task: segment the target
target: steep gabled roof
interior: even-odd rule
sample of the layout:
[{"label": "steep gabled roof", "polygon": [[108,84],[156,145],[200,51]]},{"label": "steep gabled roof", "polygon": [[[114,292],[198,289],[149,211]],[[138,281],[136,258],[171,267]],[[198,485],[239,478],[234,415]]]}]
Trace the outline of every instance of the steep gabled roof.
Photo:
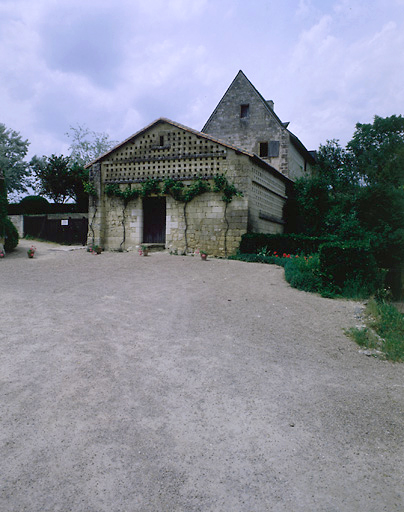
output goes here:
[{"label": "steep gabled roof", "polygon": [[287,129],[290,123],[288,122],[282,122],[268,102],[255,87],[247,77],[241,69],[236,76],[228,88],[202,129],[202,133],[209,123],[211,119],[216,113],[219,107],[223,101],[228,92],[233,86],[235,82],[241,78],[245,80],[248,84],[253,92],[261,101],[264,107],[282,127],[286,129],[290,136],[291,141],[298,150],[305,155],[308,160],[312,163],[315,163],[315,159],[313,156],[313,152],[308,151],[299,139],[291,131]]},{"label": "steep gabled roof", "polygon": [[241,69],[236,76],[224,94],[216,107],[206,123],[202,129],[202,133],[204,131],[211,119],[213,117],[229,91],[233,86],[235,82],[241,78],[245,80],[248,84],[252,90],[254,94],[255,94],[259,97],[267,111],[276,119],[279,124],[283,126],[284,124],[269,105],[268,103],[251,82],[247,77]]},{"label": "steep gabled roof", "polygon": [[258,156],[256,154],[252,153],[209,135],[198,131],[176,122],[170,120],[166,118],[159,118],[112,148],[111,149],[94,160],[85,165],[85,168],[89,168],[94,164],[103,160],[116,150],[140,136],[152,128],[160,124],[168,124],[176,128],[183,130],[200,138],[205,139],[218,144],[234,151],[239,154],[242,154],[248,156],[255,163],[266,169],[277,176],[289,182],[291,180]]}]

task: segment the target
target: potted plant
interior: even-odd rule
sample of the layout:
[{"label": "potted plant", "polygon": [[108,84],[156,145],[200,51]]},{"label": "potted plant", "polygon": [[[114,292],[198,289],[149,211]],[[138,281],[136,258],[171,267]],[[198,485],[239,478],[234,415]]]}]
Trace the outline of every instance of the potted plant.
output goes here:
[{"label": "potted plant", "polygon": [[87,251],[95,255],[100,254],[101,254],[102,250],[102,247],[98,245],[93,245],[88,248]]},{"label": "potted plant", "polygon": [[200,253],[201,259],[205,261],[207,258],[208,254],[206,252],[202,251],[200,251]]},{"label": "potted plant", "polygon": [[29,258],[33,258],[36,250],[36,246],[35,248],[33,245],[28,249],[27,253]]},{"label": "potted plant", "polygon": [[139,254],[144,256],[148,256],[149,250],[147,246],[145,245],[141,245],[141,249],[139,250]]}]

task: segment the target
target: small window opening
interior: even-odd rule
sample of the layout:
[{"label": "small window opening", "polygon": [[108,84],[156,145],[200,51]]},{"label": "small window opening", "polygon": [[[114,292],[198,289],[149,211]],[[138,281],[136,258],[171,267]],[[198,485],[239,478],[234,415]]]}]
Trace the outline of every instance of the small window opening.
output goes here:
[{"label": "small window opening", "polygon": [[160,146],[164,146],[164,135],[160,135],[159,140],[159,144]]},{"label": "small window opening", "polygon": [[260,142],[259,145],[259,156],[262,157],[268,157],[269,155],[268,146],[268,142]]},{"label": "small window opening", "polygon": [[242,104],[240,107],[240,118],[244,118],[248,117],[249,113],[249,104]]}]

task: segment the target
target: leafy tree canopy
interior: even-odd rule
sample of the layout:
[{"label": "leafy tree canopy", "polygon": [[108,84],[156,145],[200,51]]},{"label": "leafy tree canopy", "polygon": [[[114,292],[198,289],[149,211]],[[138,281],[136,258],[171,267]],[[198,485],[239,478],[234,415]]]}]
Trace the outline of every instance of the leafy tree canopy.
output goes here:
[{"label": "leafy tree canopy", "polygon": [[50,199],[56,203],[63,203],[70,199],[86,204],[88,197],[84,191],[83,181],[87,176],[87,172],[81,166],[76,163],[71,164],[70,157],[52,155],[48,157],[37,158],[35,155],[32,159],[30,165],[36,178],[36,188],[38,193]]},{"label": "leafy tree canopy", "polygon": [[94,160],[113,147],[118,142],[111,141],[106,133],[91,131],[84,126],[77,125],[77,127],[70,127],[68,132],[66,134],[71,140],[71,144],[69,148],[71,152],[70,157],[71,161],[83,166]]},{"label": "leafy tree canopy", "polygon": [[354,239],[365,241],[372,244],[376,251],[380,265],[393,266],[404,254],[404,118],[400,116],[382,118],[375,116],[373,124],[357,124],[352,140],[343,148],[335,139],[319,147],[317,169],[313,176],[298,180],[295,185],[295,204],[289,207],[294,213],[298,211],[298,220],[296,224],[303,233],[320,236],[333,234],[344,240]]},{"label": "leafy tree canopy", "polygon": [[351,154],[358,172],[368,184],[384,183],[399,186],[404,184],[404,119],[401,115],[397,116],[394,115],[386,118],[375,116],[373,124],[357,124],[352,140],[347,144],[347,149]]},{"label": "leafy tree canopy", "polygon": [[24,161],[28,151],[29,144],[28,139],[24,141],[19,133],[11,129],[7,129],[5,125],[0,122],[0,168],[4,176],[6,189],[8,193],[17,192],[25,192],[29,183],[28,178],[30,174],[28,167],[28,163]]}]

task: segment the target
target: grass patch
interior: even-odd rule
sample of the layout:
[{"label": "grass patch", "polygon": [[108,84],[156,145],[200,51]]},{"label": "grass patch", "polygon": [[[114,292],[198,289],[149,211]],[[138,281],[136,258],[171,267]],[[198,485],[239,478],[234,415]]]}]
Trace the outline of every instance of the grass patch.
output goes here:
[{"label": "grass patch", "polygon": [[375,349],[383,353],[386,359],[391,361],[400,362],[404,361],[404,315],[397,310],[394,306],[385,302],[379,302],[373,299],[367,304],[365,321],[366,327],[361,329],[356,328],[348,330],[347,334],[351,336],[360,346],[370,349]]}]

